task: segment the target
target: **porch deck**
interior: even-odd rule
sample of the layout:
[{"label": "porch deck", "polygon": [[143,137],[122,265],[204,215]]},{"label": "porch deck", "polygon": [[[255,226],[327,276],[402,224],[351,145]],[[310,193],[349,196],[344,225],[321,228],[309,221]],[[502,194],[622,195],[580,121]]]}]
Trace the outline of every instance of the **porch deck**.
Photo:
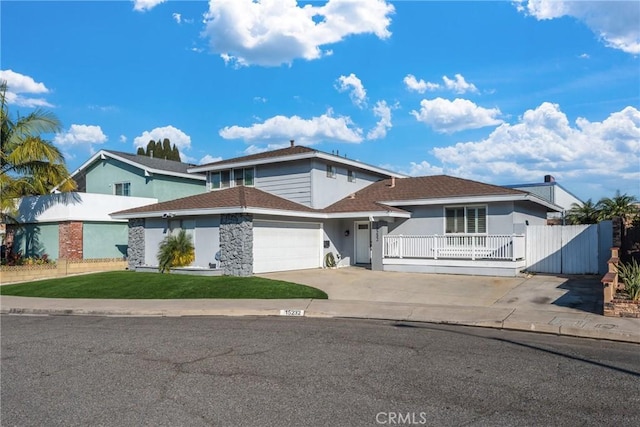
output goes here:
[{"label": "porch deck", "polygon": [[383,245],[383,269],[389,271],[460,274],[503,276],[517,276],[526,266],[525,259],[525,235],[477,235],[461,234],[459,235],[440,235],[420,236],[390,235],[384,236]]}]

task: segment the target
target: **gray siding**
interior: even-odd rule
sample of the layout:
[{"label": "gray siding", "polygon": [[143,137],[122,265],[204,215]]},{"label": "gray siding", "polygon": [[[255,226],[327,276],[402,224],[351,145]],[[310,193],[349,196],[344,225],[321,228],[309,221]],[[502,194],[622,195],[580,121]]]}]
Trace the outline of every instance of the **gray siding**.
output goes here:
[{"label": "gray siding", "polygon": [[148,266],[158,266],[157,255],[160,244],[167,234],[167,220],[159,218],[147,218],[145,221],[145,237],[144,241],[145,245],[145,259],[144,263]]},{"label": "gray siding", "polygon": [[261,190],[306,206],[311,206],[311,181],[310,168],[311,164],[310,160],[302,160],[297,162],[261,165],[256,166],[255,187]]},{"label": "gray siding", "polygon": [[[505,234],[522,233],[524,224],[527,220],[531,225],[538,224],[544,224],[546,220],[546,215],[544,208],[540,209],[535,208],[533,204],[519,206],[518,209],[514,209],[513,202],[487,204],[487,234]],[[389,234],[396,235],[441,235],[445,233],[444,205],[436,206],[420,206],[403,208],[412,212],[412,218],[389,224]]]},{"label": "gray siding", "polygon": [[[328,220],[323,222],[323,241],[329,241],[329,248],[324,248],[323,253],[323,263],[325,255],[330,252],[334,255],[338,267],[353,265],[354,255],[354,222],[351,220]],[[346,230],[349,230],[349,236],[345,236]]]},{"label": "gray siding", "polygon": [[[334,164],[337,173],[335,178],[328,177],[326,171],[327,162],[319,160],[314,160],[312,164],[311,174],[312,194],[311,207],[319,209],[322,209],[375,182],[386,177],[376,175],[357,169],[338,164]],[[355,182],[348,182],[348,170],[354,171],[355,175]]]},{"label": "gray siding", "polygon": [[220,215],[210,217],[200,217],[196,219],[195,238],[195,260],[193,265],[199,267],[208,268],[210,264],[215,264],[219,266],[219,262],[214,258],[220,249],[219,236]]}]

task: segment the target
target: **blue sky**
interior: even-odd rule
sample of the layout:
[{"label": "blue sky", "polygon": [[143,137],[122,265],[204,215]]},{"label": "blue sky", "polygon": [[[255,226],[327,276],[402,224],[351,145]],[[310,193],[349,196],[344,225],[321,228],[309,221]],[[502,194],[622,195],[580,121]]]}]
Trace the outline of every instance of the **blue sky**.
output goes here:
[{"label": "blue sky", "polygon": [[49,138],[63,150],[71,171],[101,148],[132,152],[152,139],[168,138],[179,147],[185,161],[198,164],[286,146],[290,141],[412,175],[446,174],[496,184],[539,183],[547,173],[583,200],[613,196],[616,190],[640,197],[640,1],[609,2],[520,1],[470,2],[356,0],[319,2],[227,0],[195,1],[5,1],[0,2],[1,36],[0,78],[6,80],[11,111],[25,114],[38,106],[54,112],[63,122],[63,131]]}]

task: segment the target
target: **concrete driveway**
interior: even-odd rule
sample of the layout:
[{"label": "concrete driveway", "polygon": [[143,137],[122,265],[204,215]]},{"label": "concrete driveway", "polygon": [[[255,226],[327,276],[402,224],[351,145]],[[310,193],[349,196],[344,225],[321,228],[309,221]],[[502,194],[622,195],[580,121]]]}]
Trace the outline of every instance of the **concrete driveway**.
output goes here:
[{"label": "concrete driveway", "polygon": [[479,307],[525,308],[566,312],[581,312],[598,313],[601,306],[602,290],[598,276],[565,276],[537,275],[516,278],[413,273],[384,272],[355,267],[338,269],[305,270],[260,274],[259,276],[278,280],[283,280],[307,285],[323,290],[333,300],[367,301]]}]

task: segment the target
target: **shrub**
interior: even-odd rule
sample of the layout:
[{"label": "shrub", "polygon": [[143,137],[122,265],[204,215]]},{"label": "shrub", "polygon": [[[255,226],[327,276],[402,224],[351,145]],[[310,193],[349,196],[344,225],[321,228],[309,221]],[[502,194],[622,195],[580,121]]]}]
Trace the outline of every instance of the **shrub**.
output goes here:
[{"label": "shrub", "polygon": [[159,268],[160,273],[170,272],[170,268],[185,266],[191,264],[195,258],[195,251],[191,236],[187,235],[185,230],[181,230],[175,235],[169,235],[160,243],[158,256]]},{"label": "shrub", "polygon": [[624,287],[625,291],[634,302],[640,299],[640,265],[633,258],[632,262],[618,265],[617,270],[620,278],[624,283]]},{"label": "shrub", "polygon": [[11,252],[7,254],[7,258],[2,260],[2,265],[11,266],[21,266],[25,265],[29,266],[34,265],[40,265],[55,264],[55,262],[49,259],[48,255],[44,254],[40,256],[37,255],[28,257],[24,257],[21,252],[15,253]]}]

